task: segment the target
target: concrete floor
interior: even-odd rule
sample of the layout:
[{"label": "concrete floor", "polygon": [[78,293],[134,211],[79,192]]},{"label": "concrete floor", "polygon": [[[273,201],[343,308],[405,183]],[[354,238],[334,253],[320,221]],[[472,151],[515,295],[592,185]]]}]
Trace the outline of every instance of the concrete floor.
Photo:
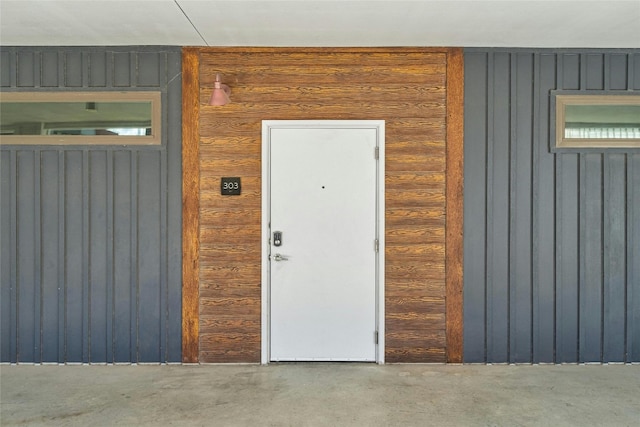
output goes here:
[{"label": "concrete floor", "polygon": [[473,365],[392,365],[319,363],[309,364],[166,366],[0,366],[0,425],[94,426],[109,425],[139,426],[432,426],[640,426],[640,365],[491,366]]}]

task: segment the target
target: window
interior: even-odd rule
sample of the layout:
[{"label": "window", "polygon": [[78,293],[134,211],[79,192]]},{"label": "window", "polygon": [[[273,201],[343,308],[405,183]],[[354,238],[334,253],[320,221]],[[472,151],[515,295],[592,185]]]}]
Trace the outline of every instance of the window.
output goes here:
[{"label": "window", "polygon": [[4,92],[0,94],[0,136],[2,144],[52,144],[65,145],[70,144],[93,145],[105,144],[128,145],[148,145],[161,144],[161,92],[141,92]]},{"label": "window", "polygon": [[634,94],[608,94],[596,95],[583,93],[577,94],[564,93],[555,95],[555,148],[640,148],[640,95]]}]

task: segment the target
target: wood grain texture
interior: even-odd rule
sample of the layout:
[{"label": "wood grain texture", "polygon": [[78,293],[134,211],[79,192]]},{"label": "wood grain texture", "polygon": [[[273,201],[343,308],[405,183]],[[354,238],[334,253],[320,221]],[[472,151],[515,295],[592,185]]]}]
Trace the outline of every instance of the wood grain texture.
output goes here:
[{"label": "wood grain texture", "polygon": [[[450,49],[396,48],[201,48],[199,52],[200,63],[199,120],[199,219],[200,265],[199,270],[200,362],[260,362],[260,320],[261,120],[346,119],[384,119],[386,123],[386,287],[386,359],[390,362],[443,362],[445,358],[445,287],[446,209],[448,113],[447,64]],[[216,73],[230,86],[232,103],[221,108],[207,105]],[[219,195],[219,179],[224,176],[242,176],[242,195],[232,197]]]},{"label": "wood grain texture", "polygon": [[183,217],[182,234],[183,238],[182,281],[182,360],[185,363],[197,363],[199,359],[199,288],[199,169],[199,107],[198,103],[199,83],[199,55],[197,49],[183,49],[182,64],[182,165],[183,177],[182,181]]},{"label": "wood grain texture", "polygon": [[462,363],[463,358],[463,217],[464,155],[463,145],[464,131],[464,55],[462,49],[453,49],[449,52],[447,67],[447,129],[446,220],[446,308],[447,312],[446,323],[446,358],[448,363]]}]

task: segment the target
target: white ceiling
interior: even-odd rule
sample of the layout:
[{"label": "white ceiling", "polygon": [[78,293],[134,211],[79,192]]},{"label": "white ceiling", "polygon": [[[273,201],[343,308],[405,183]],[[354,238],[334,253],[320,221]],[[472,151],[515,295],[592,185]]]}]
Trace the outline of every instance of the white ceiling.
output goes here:
[{"label": "white ceiling", "polygon": [[517,0],[490,1],[486,0],[451,1],[444,0],[383,1],[233,0],[0,0],[0,44],[25,46],[118,45],[237,46],[456,46],[465,47],[640,48],[640,0],[613,1]]}]

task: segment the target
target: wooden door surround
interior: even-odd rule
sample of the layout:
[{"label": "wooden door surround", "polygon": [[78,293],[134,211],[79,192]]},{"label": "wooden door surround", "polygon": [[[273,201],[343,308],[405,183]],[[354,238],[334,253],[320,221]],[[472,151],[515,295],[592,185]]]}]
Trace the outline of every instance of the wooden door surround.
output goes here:
[{"label": "wooden door surround", "polygon": [[[344,119],[353,120],[378,119],[386,120],[386,233],[385,358],[387,362],[462,362],[463,304],[462,300],[463,268],[463,50],[459,48],[183,48],[183,282],[183,363],[231,362],[260,363],[261,228],[261,120]],[[217,73],[231,88],[231,103],[219,108],[207,105]],[[235,176],[242,177],[242,196],[220,196],[220,177]]]}]

